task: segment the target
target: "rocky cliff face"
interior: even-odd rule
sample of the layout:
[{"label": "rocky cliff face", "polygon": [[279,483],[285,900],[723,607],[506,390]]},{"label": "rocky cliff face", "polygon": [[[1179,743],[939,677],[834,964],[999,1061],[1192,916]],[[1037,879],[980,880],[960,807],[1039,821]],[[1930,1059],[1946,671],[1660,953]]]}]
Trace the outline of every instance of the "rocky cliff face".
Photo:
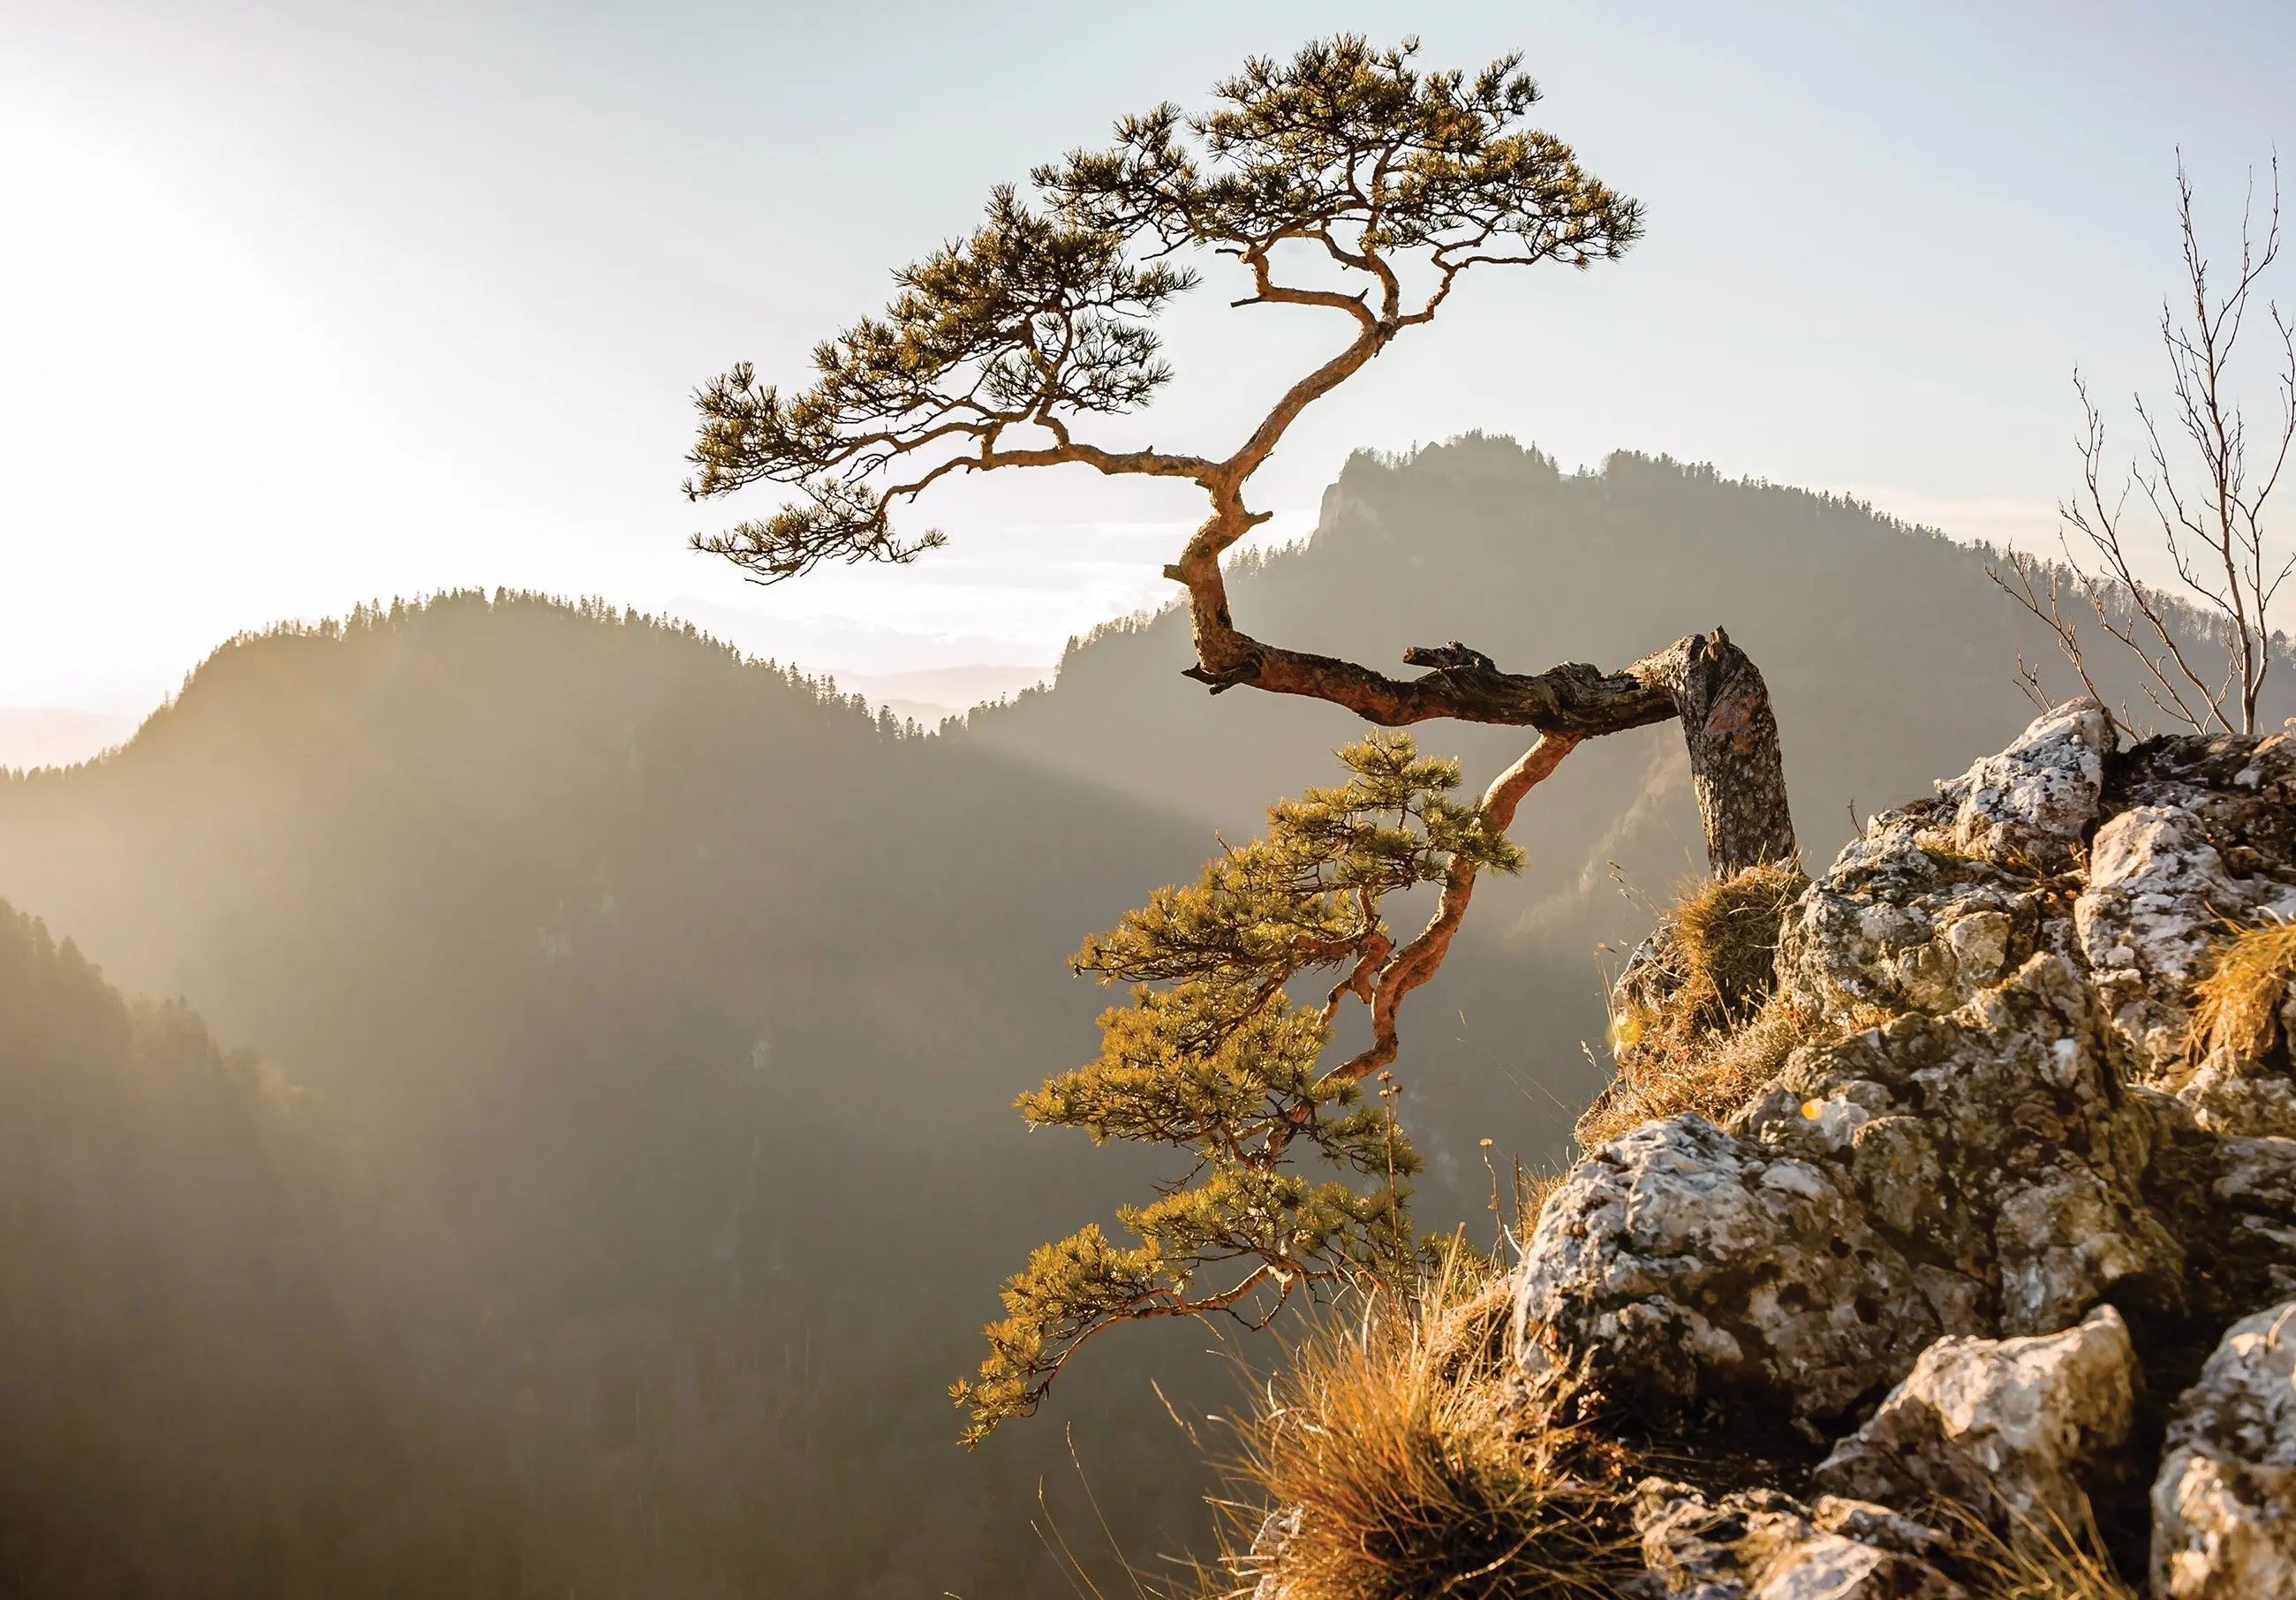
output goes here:
[{"label": "rocky cliff face", "polygon": [[2123,749],[2095,704],[2070,703],[1926,800],[1876,817],[1788,910],[1776,959],[1777,1000],[1808,1028],[1773,1082],[1718,1122],[1692,1114],[1647,1123],[1589,1153],[1545,1204],[1515,1277],[1512,1359],[1534,1385],[1568,1372],[1610,1417],[1735,1465],[1730,1485],[1650,1479],[1637,1491],[1646,1594],[1763,1597],[1946,1596],[1968,1592],[1947,1501],[2012,1537],[2080,1525],[2094,1505],[2125,1570],[2162,1597],[2296,1596],[2296,1002],[2288,955],[2256,962],[2237,1027],[2194,1025],[2226,950],[2296,923],[2296,730],[2260,739],[2163,737]]}]

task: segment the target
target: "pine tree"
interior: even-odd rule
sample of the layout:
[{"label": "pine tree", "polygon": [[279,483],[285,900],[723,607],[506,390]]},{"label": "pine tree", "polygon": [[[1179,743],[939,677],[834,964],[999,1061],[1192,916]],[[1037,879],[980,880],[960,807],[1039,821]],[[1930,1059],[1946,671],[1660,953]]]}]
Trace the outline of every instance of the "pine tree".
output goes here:
[{"label": "pine tree", "polygon": [[[1393,1279],[1416,1252],[1404,1203],[1419,1161],[1393,1117],[1390,1088],[1365,1101],[1365,1080],[1390,1078],[1395,1009],[1414,982],[1381,912],[1387,896],[1423,884],[1444,884],[1447,900],[1462,896],[1480,869],[1516,871],[1521,857],[1478,807],[1456,801],[1457,763],[1419,757],[1408,735],[1374,736],[1339,752],[1349,780],[1274,806],[1265,836],[1216,856],[1194,884],[1161,889],[1109,932],[1086,940],[1072,965],[1105,981],[1134,983],[1131,1002],[1102,1014],[1100,1056],[1021,1096],[1018,1106],[1030,1125],[1082,1128],[1098,1143],[1114,1138],[1179,1147],[1193,1158],[1188,1175],[1119,1216],[1139,1245],[1114,1245],[1096,1225],[1040,1249],[1003,1290],[1008,1316],[988,1329],[991,1352],[977,1378],[952,1390],[972,1413],[970,1440],[1033,1408],[1077,1348],[1120,1321],[1225,1313],[1259,1326],[1290,1297],[1367,1273]],[[1374,1042],[1342,1063],[1323,1064],[1340,1009],[1352,997],[1373,1011]],[[1341,973],[1316,1007],[1293,1003],[1293,981],[1319,971]],[[1314,1180],[1297,1169],[1304,1153],[1335,1175]]]},{"label": "pine tree", "polygon": [[[1349,748],[1349,784],[1275,808],[1266,838],[1216,858],[1195,886],[1166,890],[1078,956],[1078,969],[1148,987],[1103,1019],[1101,1059],[1022,1099],[1030,1120],[1189,1148],[1194,1174],[1119,1219],[1142,1243],[1120,1247],[1092,1227],[1045,1249],[1012,1281],[981,1377],[955,1390],[973,1415],[970,1438],[1032,1407],[1078,1345],[1120,1320],[1229,1312],[1257,1318],[1293,1294],[1408,1253],[1402,1203],[1413,1162],[1385,1095],[1366,1106],[1360,1087],[1396,1059],[1395,1007],[1440,965],[1482,866],[1513,867],[1504,835],[1522,797],[1583,739],[1677,718],[1684,725],[1711,866],[1719,875],[1795,855],[1775,723],[1760,674],[1720,629],[1687,637],[1615,673],[1577,663],[1518,675],[1458,641],[1406,651],[1414,678],[1257,639],[1235,625],[1222,560],[1267,516],[1247,505],[1247,486],[1300,415],[1411,329],[1431,323],[1470,269],[1614,261],[1641,236],[1642,208],[1586,171],[1569,145],[1526,123],[1539,91],[1510,54],[1473,73],[1420,70],[1414,40],[1384,51],[1348,34],[1309,43],[1289,60],[1251,59],[1193,116],[1169,103],[1118,122],[1111,147],[1075,151],[992,193],[981,226],[900,271],[890,306],[816,347],[812,386],[787,396],[740,363],[701,389],[688,496],[699,501],[773,482],[791,495],[775,513],[693,540],[763,583],[787,581],[829,562],[908,562],[946,542],[940,531],[900,532],[893,516],[951,475],[1062,464],[1194,483],[1209,513],[1164,574],[1185,588],[1196,658],[1184,671],[1217,695],[1236,686],[1331,701],[1385,728],[1446,718],[1534,728],[1537,742],[1470,807],[1447,799],[1459,774],[1391,737]],[[1200,280],[1185,255],[1230,260],[1248,283],[1236,306],[1293,305],[1330,314],[1346,341],[1278,393],[1258,424],[1225,455],[1103,446],[1087,437],[1096,422],[1146,406],[1169,378],[1154,322]],[[1383,895],[1434,882],[1443,886],[1435,918],[1401,947],[1379,921]],[[1370,1009],[1373,1044],[1346,1064],[1319,1067],[1338,1006],[1351,994]],[[1344,971],[1321,1007],[1294,1011],[1285,986],[1310,971]],[[1311,1182],[1291,1163],[1305,1149],[1341,1176]]]}]

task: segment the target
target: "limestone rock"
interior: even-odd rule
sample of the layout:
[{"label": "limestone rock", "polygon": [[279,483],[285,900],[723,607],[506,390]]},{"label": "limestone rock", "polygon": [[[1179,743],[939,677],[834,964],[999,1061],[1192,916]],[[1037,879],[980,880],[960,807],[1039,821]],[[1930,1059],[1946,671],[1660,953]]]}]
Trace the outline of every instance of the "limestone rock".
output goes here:
[{"label": "limestone rock", "polygon": [[[1515,1277],[1512,1350],[1526,1378],[1584,1374],[1600,1401],[1679,1434],[1691,1450],[1726,1434],[1740,1453],[1785,1424],[1833,1449],[1813,1485],[1905,1508],[1945,1495],[2009,1520],[2077,1516],[2078,1492],[2154,1481],[2156,1593],[2183,1600],[2296,1590],[2296,996],[2271,1044],[2230,1044],[2196,1063],[2186,1042],[2194,989],[2233,923],[2296,913],[2296,735],[2161,738],[2118,751],[2094,705],[2062,706],[1929,799],[1879,816],[1785,911],[1777,953],[1777,1009],[1807,1031],[1765,1087],[1719,1121],[1685,1116],[1644,1125],[1589,1154],[1549,1199]],[[1639,1518],[1652,1596],[1867,1595],[1954,1568],[1781,1495],[1657,1486]],[[2127,1460],[2139,1365],[2175,1357],[2151,1339],[2238,1324],[2179,1409],[2166,1462]],[[2251,1315],[2282,1301],[2284,1322]]]},{"label": "limestone rock", "polygon": [[[2260,740],[2182,738],[2148,741],[2115,765],[2105,797],[2111,816],[2096,831],[2086,887],[2074,911],[2081,948],[2140,1075],[2159,1079],[2175,1075],[2182,1061],[2192,983],[2204,972],[2209,947],[2224,934],[2227,919],[2296,915],[2296,736],[2282,734]],[[2296,1128],[2242,1127],[2230,1131],[2296,1133]]]},{"label": "limestone rock", "polygon": [[[2259,1070],[2260,1063],[2242,1062],[2218,1055],[2206,1060],[2177,1089],[2178,1097],[2192,1108],[2202,1127],[2224,1134],[2296,1137],[2296,1080],[2282,1071]],[[2283,1038],[2296,1038],[2296,1022],[2283,1022]]]},{"label": "limestone rock", "polygon": [[2076,926],[2096,986],[2106,996],[2115,1024],[2148,1071],[2163,1069],[2182,1051],[2188,1021],[2186,998],[2193,982],[2203,974],[2205,955],[2227,917],[2240,910],[2248,897],[2234,881],[2198,818],[2164,806],[2144,806],[2118,814],[2098,829],[2087,887],[2075,906]]},{"label": "limestone rock", "polygon": [[2245,1317],[2227,1331],[2194,1385],[2178,1399],[2167,1438],[2169,1451],[2152,1489],[2152,1585],[2158,1600],[2296,1600],[2296,1301]]},{"label": "limestone rock", "polygon": [[2098,816],[2103,786],[2105,754],[2113,745],[2112,724],[2095,700],[2076,700],[2057,707],[2034,721],[2008,749],[1979,761],[1964,775],[1941,788],[1942,795],[1954,800],[1953,841],[1961,850],[2003,865],[2027,865],[2044,872],[2063,869],[2078,860],[2084,834]]},{"label": "limestone rock", "polygon": [[1906,1015],[1832,1046],[1797,1052],[1776,1089],[1748,1106],[1732,1124],[1745,1138],[1836,1173],[1879,1235],[1923,1265],[1936,1320],[1958,1331],[2019,1335],[2068,1328],[2110,1293],[2177,1311],[2185,1262],[2181,1246],[2151,1207],[2142,1186],[2157,1128],[2152,1113],[2126,1104],[2107,1056],[2104,1018],[2074,964],[2061,956],[2037,953],[2016,974],[1945,1016]]},{"label": "limestone rock", "polygon": [[2296,729],[2253,740],[2228,735],[2164,737],[2144,741],[2109,763],[2105,802],[2108,813],[2145,806],[2162,806],[2196,816],[2218,849],[2228,871],[2242,877],[2265,877],[2288,882],[2296,873]]},{"label": "limestone rock", "polygon": [[1691,1486],[1652,1477],[1637,1487],[1636,1524],[1648,1575],[1633,1593],[1705,1600],[1962,1600],[1964,1591],[1931,1563],[1948,1545],[1943,1535],[1880,1506],[1826,1497],[1811,1507],[1776,1491],[1757,1490],[1729,1495],[1712,1504]]},{"label": "limestone rock", "polygon": [[[2101,1009],[2067,959],[2046,954],[1946,1017],[1904,1016],[1838,1044],[1797,1051],[1778,1087],[1743,1110],[1727,1133],[1693,1116],[1646,1125],[1593,1153],[1550,1199],[1521,1265],[1516,1310],[1517,1358],[1534,1374],[1587,1362],[1606,1393],[1660,1415],[1682,1415],[1715,1400],[1787,1415],[1806,1430],[1868,1402],[1906,1374],[1920,1350],[1939,1333],[2033,1335],[2068,1329],[2106,1299],[2182,1316],[2186,1255],[2145,1191],[2147,1170],[2161,1133],[2155,1110],[2127,1101],[2108,1063]],[[2237,1226],[2219,1189],[2234,1174],[2194,1171],[2190,1208],[2223,1230]],[[2277,1202],[2264,1197],[2240,1214],[2271,1225]],[[2278,1246],[2251,1227],[2247,1244]]]},{"label": "limestone rock", "polygon": [[2218,1135],[2202,1128],[2183,1098],[2140,1087],[2128,1092],[2132,1110],[2150,1114],[2154,1123],[2152,1153],[2144,1181],[2155,1210],[2188,1247],[2183,1296],[2193,1317],[2220,1325],[2248,1314],[2256,1308],[2296,1297],[2296,1138]]},{"label": "limestone rock", "polygon": [[1939,1498],[1956,1501],[2008,1527],[2078,1526],[2082,1498],[2118,1460],[2130,1430],[2138,1372],[2130,1337],[2120,1314],[2107,1306],[2061,1333],[1998,1340],[1947,1337],[1931,1345],[1869,1422],[1840,1443],[1813,1473],[1813,1486],[1838,1495],[1907,1507]]},{"label": "limestone rock", "polygon": [[2013,972],[2038,949],[2069,948],[2071,931],[2045,886],[2012,869],[1942,849],[1943,833],[1924,825],[1939,814],[1937,802],[1875,818],[1791,910],[1780,932],[1780,981],[1789,997],[1814,1014],[1844,1014],[1863,1007],[1933,1012],[1951,1010]]},{"label": "limestone rock", "polygon": [[1807,1010],[1836,1015],[1862,1006],[1935,1013],[1952,1010],[2015,972],[2037,952],[2074,953],[2067,874],[2083,857],[2083,840],[2097,821],[2112,736],[2110,724],[2092,701],[2061,706],[2031,724],[2008,750],[1980,760],[1961,777],[1939,785],[1939,797],[1878,815],[1802,898],[1781,931],[1780,980],[1784,991]]},{"label": "limestone rock", "polygon": [[1263,1520],[1246,1556],[1246,1571],[1259,1573],[1253,1590],[1253,1600],[1282,1600],[1285,1593],[1279,1569],[1283,1551],[1299,1532],[1302,1515],[1301,1506],[1292,1506],[1272,1510]]},{"label": "limestone rock", "polygon": [[1910,1263],[1867,1225],[1856,1201],[1823,1166],[1742,1143],[1699,1116],[1686,1115],[1645,1125],[1580,1162],[1546,1202],[1521,1269],[1514,1323],[1518,1361],[1533,1375],[1583,1362],[1604,1393],[1655,1414],[1685,1414],[1706,1400],[1745,1400],[1808,1421],[1838,1415],[1904,1372],[1938,1325]]}]

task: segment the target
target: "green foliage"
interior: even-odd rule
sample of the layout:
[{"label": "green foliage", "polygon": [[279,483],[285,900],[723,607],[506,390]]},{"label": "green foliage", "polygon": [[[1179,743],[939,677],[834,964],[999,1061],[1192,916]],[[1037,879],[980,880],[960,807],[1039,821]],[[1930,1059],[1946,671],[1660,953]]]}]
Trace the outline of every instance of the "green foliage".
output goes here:
[{"label": "green foliage", "polygon": [[[1029,198],[1010,185],[994,189],[980,227],[895,274],[898,291],[888,308],[816,347],[811,387],[788,396],[740,363],[701,389],[689,498],[717,497],[766,480],[796,492],[774,515],[694,540],[767,583],[801,575],[825,561],[904,562],[944,541],[937,531],[905,538],[891,529],[890,510],[951,472],[1070,463],[1231,486],[1250,474],[1303,404],[1354,370],[1403,328],[1431,320],[1457,275],[1472,267],[1556,261],[1578,267],[1616,257],[1640,234],[1640,209],[1582,170],[1567,144],[1521,124],[1538,94],[1509,55],[1474,76],[1414,69],[1415,41],[1382,52],[1354,35],[1312,42],[1288,62],[1258,58],[1214,89],[1215,110],[1191,117],[1169,103],[1117,124],[1115,144],[1037,167]],[[1171,258],[1185,251],[1229,256],[1251,272],[1252,291],[1242,303],[1317,304],[1352,317],[1354,345],[1326,382],[1302,382],[1229,460],[1099,448],[1075,435],[1073,424],[1144,406],[1168,377],[1153,321],[1198,275]],[[1276,275],[1283,246],[1353,289]]]},{"label": "green foliage", "polygon": [[[1214,857],[1193,884],[1162,888],[1107,933],[1087,939],[1073,963],[1078,971],[1136,985],[1130,1004],[1103,1013],[1100,1056],[1021,1096],[1018,1107],[1029,1125],[1080,1128],[1099,1143],[1112,1137],[1185,1149],[1193,1164],[1152,1202],[1119,1210],[1137,1247],[1113,1245],[1096,1224],[1037,1251],[1003,1290],[1007,1316],[987,1329],[990,1351],[977,1377],[951,1391],[971,1414],[968,1442],[1035,1408],[1069,1358],[1087,1340],[1123,1321],[1224,1313],[1259,1326],[1290,1297],[1369,1275],[1393,1278],[1417,1259],[1405,1202],[1420,1161],[1396,1125],[1391,1087],[1365,1101],[1364,1057],[1325,1067],[1336,1011],[1350,993],[1368,1002],[1372,976],[1396,948],[1380,910],[1387,894],[1441,881],[1457,861],[1512,872],[1521,857],[1474,807],[1456,802],[1457,763],[1419,756],[1407,734],[1375,735],[1339,751],[1349,780],[1271,807],[1267,835]],[[1296,1005],[1287,988],[1308,972],[1348,968],[1319,1009]],[[1339,1176],[1313,1180],[1293,1166],[1303,1151]]]},{"label": "green foliage", "polygon": [[895,274],[901,291],[881,317],[868,317],[814,349],[816,381],[806,392],[785,399],[743,362],[710,382],[696,398],[703,426],[691,458],[699,472],[685,488],[690,498],[718,496],[762,480],[796,487],[804,497],[764,521],[697,543],[774,578],[797,576],[825,560],[905,562],[944,541],[937,531],[904,543],[889,529],[887,496],[865,480],[909,448],[965,431],[969,417],[996,417],[1009,424],[1092,414],[1119,414],[1143,404],[1170,375],[1146,321],[1193,275],[1167,265],[1128,262],[1121,236],[1037,215],[1007,185],[995,191],[980,229]]},{"label": "green foliage", "polygon": [[1061,211],[1119,236],[1148,235],[1168,250],[1202,244],[1239,255],[1284,239],[1311,240],[1352,267],[1335,231],[1349,230],[1359,258],[1401,250],[1425,250],[1439,270],[1473,252],[1487,260],[1560,259],[1577,267],[1615,257],[1639,235],[1640,209],[1580,169],[1570,147],[1550,135],[1518,126],[1540,95],[1514,53],[1490,62],[1471,81],[1459,70],[1423,73],[1411,66],[1417,41],[1379,51],[1360,36],[1343,35],[1309,43],[1287,62],[1260,56],[1214,87],[1218,110],[1191,118],[1171,103],[1118,123],[1116,145],[1103,152],[1078,152],[1036,169],[1032,178]]}]

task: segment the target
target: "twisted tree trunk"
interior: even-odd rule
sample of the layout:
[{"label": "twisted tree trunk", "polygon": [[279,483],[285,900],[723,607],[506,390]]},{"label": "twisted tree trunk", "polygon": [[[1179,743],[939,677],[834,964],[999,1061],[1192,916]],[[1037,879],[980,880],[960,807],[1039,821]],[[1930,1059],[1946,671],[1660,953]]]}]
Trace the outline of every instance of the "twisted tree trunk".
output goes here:
[{"label": "twisted tree trunk", "polygon": [[1710,872],[1723,878],[1751,866],[1794,861],[1798,855],[1774,710],[1761,673],[1722,628],[1688,636],[1613,674],[1584,663],[1566,663],[1533,675],[1503,672],[1487,654],[1461,644],[1407,649],[1404,661],[1432,669],[1415,678],[1395,679],[1352,661],[1265,644],[1234,628],[1221,587],[1197,593],[1194,615],[1198,662],[1185,672],[1217,693],[1239,685],[1332,702],[1380,726],[1396,726],[1443,718],[1528,727],[1570,743],[1674,718],[1682,722]]},{"label": "twisted tree trunk", "polygon": [[1711,875],[1722,879],[1751,867],[1795,861],[1798,853],[1783,765],[1777,726],[1765,681],[1752,661],[1718,627],[1710,634],[1689,636],[1643,663],[1666,689],[1683,726]]}]

